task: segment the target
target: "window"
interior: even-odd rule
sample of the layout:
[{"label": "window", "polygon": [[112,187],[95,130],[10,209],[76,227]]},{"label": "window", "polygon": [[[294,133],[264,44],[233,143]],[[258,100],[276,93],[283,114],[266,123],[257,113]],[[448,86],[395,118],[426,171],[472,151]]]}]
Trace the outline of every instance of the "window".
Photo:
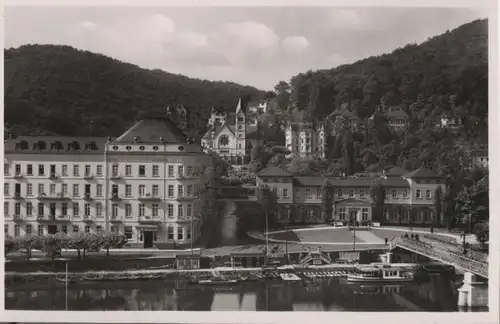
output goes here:
[{"label": "window", "polygon": [[144,204],[139,204],[139,216],[142,217],[145,215],[145,208]]},{"label": "window", "polygon": [[342,220],[346,220],[346,209],[344,208],[339,208],[339,220],[344,221]]},{"label": "window", "polygon": [[142,177],[146,176],[146,167],[143,165],[139,165],[139,176]]},{"label": "window", "polygon": [[101,217],[102,215],[102,205],[99,201],[97,204],[96,202],[96,215],[97,217]]},{"label": "window", "polygon": [[79,165],[73,165],[73,176],[75,177],[79,177]]},{"label": "window", "polygon": [[368,208],[362,208],[362,219],[363,221],[367,221],[368,219]]},{"label": "window", "polygon": [[4,196],[9,196],[9,190],[10,192],[9,188],[9,184],[8,183],[4,183]]},{"label": "window", "polygon": [[172,226],[168,226],[167,231],[167,239],[169,240],[173,240],[174,238],[174,230]]},{"label": "window", "polygon": [[184,238],[184,228],[182,227],[178,227],[177,235],[178,233],[177,238],[179,240],[183,240]]},{"label": "window", "polygon": [[126,184],[128,185],[125,185],[125,196],[129,197],[132,196],[132,186],[130,184]]},{"label": "window", "polygon": [[97,184],[96,187],[96,196],[102,196],[103,194],[103,189],[102,184]]},{"label": "window", "polygon": [[131,217],[132,215],[132,208],[131,204],[126,204],[125,207],[125,213],[126,217]]},{"label": "window", "polygon": [[426,190],[426,199],[432,199],[432,195],[431,190]]},{"label": "window", "polygon": [[15,237],[19,237],[20,235],[20,224],[15,224],[14,229],[14,235]]},{"label": "window", "polygon": [[310,196],[311,198],[311,190],[308,188],[306,188],[305,191],[305,196],[309,198]]},{"label": "window", "polygon": [[187,169],[187,176],[192,176],[193,174],[193,168],[192,166],[188,166]]},{"label": "window", "polygon": [[168,197],[173,197],[174,195],[174,186],[172,185],[168,185]]},{"label": "window", "polygon": [[192,204],[187,204],[186,212],[186,216],[189,217],[193,216],[192,215]]},{"label": "window", "polygon": [[79,212],[79,203],[73,203],[73,216],[78,217],[80,213]]},{"label": "window", "polygon": [[125,168],[125,175],[128,177],[132,176],[132,166],[130,165],[126,165]]},{"label": "window", "polygon": [[79,231],[79,226],[77,225],[73,225],[72,228],[72,232],[74,233],[78,233]]},{"label": "window", "polygon": [[184,189],[183,191],[184,187],[181,185],[179,185],[177,186],[178,190],[178,197],[183,197]]},{"label": "window", "polygon": [[33,166],[32,164],[28,164],[27,167],[27,174],[28,176],[32,176],[33,174]]},{"label": "window", "polygon": [[278,197],[278,192],[276,187],[273,187],[272,190],[273,194],[277,197]]},{"label": "window", "polygon": [[38,236],[44,236],[44,226],[42,225],[38,225],[37,232]]},{"label": "window", "polygon": [[392,197],[393,199],[397,199],[398,198],[397,191],[398,190],[392,190]]},{"label": "window", "polygon": [[127,239],[132,239],[133,235],[133,231],[131,226],[125,226],[124,231],[124,233]]},{"label": "window", "polygon": [[85,233],[89,233],[90,231],[90,225],[85,225],[84,230]]},{"label": "window", "polygon": [[152,204],[152,215],[153,217],[157,217],[158,215],[159,205],[157,204]]},{"label": "window", "polygon": [[359,197],[360,196],[362,198],[366,197],[365,196],[365,192],[364,189],[360,189]]},{"label": "window", "polygon": [[90,204],[86,203],[85,202],[84,209],[85,216],[90,216]]},{"label": "window", "polygon": [[91,165],[85,165],[85,176],[90,176],[91,174]]},{"label": "window", "polygon": [[299,198],[300,196],[300,188],[296,188],[295,190],[295,194],[296,198]]},{"label": "window", "polygon": [[44,176],[45,174],[44,170],[44,166],[45,165],[41,164],[38,167],[38,175],[40,176]]},{"label": "window", "polygon": [[97,225],[96,227],[96,231],[99,232],[101,232],[103,230],[101,225]]},{"label": "window", "polygon": [[154,177],[158,177],[159,175],[159,166],[157,165],[153,165],[152,170],[152,176]]},{"label": "window", "polygon": [[159,195],[159,186],[157,185],[153,185],[152,188],[152,196],[154,197],[158,197]]},{"label": "window", "polygon": [[349,189],[348,192],[348,196],[350,197],[354,197],[354,190],[353,189]]},{"label": "window", "polygon": [[91,191],[91,187],[90,184],[85,184],[84,189],[85,196],[86,195],[90,195]]},{"label": "window", "polygon": [[193,196],[193,185],[188,185],[187,188],[187,196]]},{"label": "window", "polygon": [[19,164],[15,164],[15,175],[21,175],[21,165]]},{"label": "window", "polygon": [[168,167],[168,177],[173,177],[174,175],[174,166],[170,165]]},{"label": "window", "polygon": [[26,205],[26,212],[27,216],[31,216],[33,213],[33,204],[30,202],[29,201]]},{"label": "window", "polygon": [[418,189],[416,191],[416,198],[418,199],[422,199],[421,191],[422,190]]},{"label": "window", "polygon": [[141,197],[145,195],[145,185],[139,185],[139,196]]},{"label": "window", "polygon": [[178,216],[179,218],[183,217],[184,211],[183,206],[184,205],[180,204],[178,206]]},{"label": "window", "polygon": [[38,214],[39,216],[43,216],[44,214],[44,203],[38,203]]},{"label": "window", "polygon": [[9,226],[8,224],[4,224],[4,233],[6,237],[9,233]]},{"label": "window", "polygon": [[79,195],[79,185],[77,184],[73,184],[73,195],[74,197],[78,197]]},{"label": "window", "polygon": [[63,177],[67,177],[68,175],[68,166],[66,165],[62,165],[62,168],[61,173]]},{"label": "window", "polygon": [[62,232],[67,234],[67,225],[62,225],[61,228]]},{"label": "window", "polygon": [[172,217],[170,218],[174,217],[174,208],[173,204],[168,204],[167,209],[167,213],[168,217]]},{"label": "window", "polygon": [[67,216],[68,207],[68,203],[62,203],[62,214],[63,216]]},{"label": "window", "polygon": [[178,177],[180,177],[184,175],[184,167],[182,166],[178,166],[178,170],[177,173]]},{"label": "window", "polygon": [[341,188],[338,188],[337,191],[337,197],[340,198],[343,196],[343,192]]},{"label": "window", "polygon": [[111,170],[112,176],[118,176],[119,166],[117,164],[113,164]]},{"label": "window", "polygon": [[186,234],[186,238],[187,240],[191,240],[191,228],[187,228]]},{"label": "window", "polygon": [[21,213],[21,204],[19,203],[15,203],[15,215],[20,215]]},{"label": "window", "polygon": [[322,196],[322,189],[321,188],[317,188],[316,196],[319,198]]},{"label": "window", "polygon": [[62,194],[65,196],[69,195],[68,194],[68,185],[64,183],[63,185],[62,183]]},{"label": "window", "polygon": [[49,212],[51,216],[55,216],[56,210],[56,203],[50,203],[49,206]]},{"label": "window", "polygon": [[288,198],[288,190],[287,188],[283,188],[282,191],[283,198]]},{"label": "window", "polygon": [[4,164],[4,176],[9,176],[10,172],[10,168],[9,164]]},{"label": "window", "polygon": [[112,204],[112,217],[116,218],[118,215],[118,204]]},{"label": "window", "polygon": [[4,202],[4,215],[9,215],[9,202]]},{"label": "window", "polygon": [[408,198],[408,189],[404,189],[403,192],[403,198]]},{"label": "window", "polygon": [[97,165],[96,168],[96,176],[98,176],[98,177],[102,176],[102,172],[103,168],[102,165]]}]

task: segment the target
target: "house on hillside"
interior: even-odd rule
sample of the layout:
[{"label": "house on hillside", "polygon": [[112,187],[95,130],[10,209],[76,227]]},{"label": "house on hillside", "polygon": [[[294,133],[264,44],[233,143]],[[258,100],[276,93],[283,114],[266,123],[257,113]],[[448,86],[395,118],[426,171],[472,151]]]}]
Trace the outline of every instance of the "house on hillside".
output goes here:
[{"label": "house on hillside", "polygon": [[451,113],[446,113],[441,117],[440,122],[440,126],[444,128],[449,128],[454,129],[462,127],[464,122],[463,118],[455,115]]},{"label": "house on hillside", "polygon": [[387,107],[389,108],[379,109],[375,112],[369,117],[369,121],[373,121],[375,119],[375,115],[378,114],[385,117],[387,120],[387,126],[394,130],[404,130],[409,124],[410,119],[407,113],[398,107]]},{"label": "house on hillside", "polygon": [[326,158],[326,139],[325,128],[322,123],[298,122],[288,122],[285,128],[285,146],[290,152],[289,157],[311,157]]},{"label": "house on hillside", "polygon": [[259,115],[267,112],[268,105],[268,101],[266,100],[252,100],[254,101],[249,101],[247,105],[247,111],[250,113],[257,114]]},{"label": "house on hillside", "polygon": [[477,167],[484,168],[488,168],[489,164],[488,152],[488,148],[486,147],[481,147],[483,148],[479,148],[473,149],[468,152],[469,158],[469,167],[472,168]]},{"label": "house on hillside", "polygon": [[207,153],[214,152],[233,165],[243,165],[249,163],[251,150],[258,142],[258,131],[259,127],[256,115],[248,111],[246,106],[242,104],[241,98],[239,99],[234,112],[220,113],[213,111],[208,123],[208,129],[201,141],[203,149]]}]

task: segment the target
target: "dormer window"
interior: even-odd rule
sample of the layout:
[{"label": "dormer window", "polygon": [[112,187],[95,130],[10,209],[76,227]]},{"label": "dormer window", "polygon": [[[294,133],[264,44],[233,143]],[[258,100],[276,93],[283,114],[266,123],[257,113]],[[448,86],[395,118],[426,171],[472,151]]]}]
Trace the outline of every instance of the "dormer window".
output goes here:
[{"label": "dormer window", "polygon": [[85,150],[91,151],[92,150],[97,150],[97,145],[95,141],[91,141],[85,144]]},{"label": "dormer window", "polygon": [[46,143],[42,141],[39,141],[35,142],[33,146],[34,150],[44,150],[46,146]]},{"label": "dormer window", "polygon": [[53,141],[55,142],[51,142],[51,150],[58,150],[62,149],[62,143],[59,141]]},{"label": "dormer window", "polygon": [[25,141],[20,141],[15,144],[15,150],[24,150],[29,148],[29,146],[27,142]]},{"label": "dormer window", "polygon": [[134,143],[138,143],[142,141],[141,140],[139,136],[138,138],[137,136],[133,138],[134,142]]}]

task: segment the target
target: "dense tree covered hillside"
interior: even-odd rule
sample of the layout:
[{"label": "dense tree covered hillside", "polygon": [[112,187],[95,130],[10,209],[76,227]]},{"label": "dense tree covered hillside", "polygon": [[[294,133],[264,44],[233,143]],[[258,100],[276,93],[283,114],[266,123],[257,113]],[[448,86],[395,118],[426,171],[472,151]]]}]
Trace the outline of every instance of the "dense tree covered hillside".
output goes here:
[{"label": "dense tree covered hillside", "polygon": [[201,118],[207,118],[213,105],[219,107],[223,110],[234,109],[241,92],[249,98],[259,98],[265,94],[257,89],[228,82],[215,82],[190,78],[157,70],[148,70],[101,55],[64,46],[48,45],[26,45],[18,48],[5,50],[5,121],[7,126],[18,134],[36,134],[53,133],[61,135],[92,135],[97,136],[118,135],[128,127],[142,113],[157,113],[169,105],[183,104],[189,112],[196,114]]}]

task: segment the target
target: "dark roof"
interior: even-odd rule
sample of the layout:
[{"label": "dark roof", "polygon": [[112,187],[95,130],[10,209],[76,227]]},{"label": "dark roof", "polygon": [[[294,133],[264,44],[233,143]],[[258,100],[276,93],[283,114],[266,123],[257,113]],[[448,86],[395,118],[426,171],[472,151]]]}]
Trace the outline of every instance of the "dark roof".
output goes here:
[{"label": "dark roof", "polygon": [[385,173],[386,176],[403,176],[407,174],[408,174],[408,170],[402,168],[397,166],[396,166],[392,168]]},{"label": "dark roof", "polygon": [[409,117],[407,113],[401,110],[391,110],[386,113],[386,115],[389,119],[396,118],[401,118],[406,119],[410,118]]},{"label": "dark roof", "polygon": [[375,180],[380,180],[382,185],[386,187],[409,187],[409,183],[405,180],[401,178],[388,179],[370,178],[335,178],[329,177],[329,178],[317,176],[299,176],[294,178],[295,185],[309,187],[322,186],[326,178],[332,187],[371,187]]},{"label": "dark roof", "polygon": [[186,136],[169,120],[166,118],[156,117],[158,118],[149,118],[141,120],[116,139],[115,142],[128,143],[134,143],[136,138],[140,143],[159,143],[162,137],[164,143],[185,143],[187,140]]},{"label": "dark roof", "polygon": [[105,149],[105,145],[108,139],[107,137],[84,137],[62,136],[19,136],[15,138],[4,141],[4,153],[25,153],[48,154],[103,154]]},{"label": "dark roof", "polygon": [[266,176],[264,177],[270,176],[289,177],[293,176],[289,173],[276,166],[270,166],[259,172],[259,176]]},{"label": "dark roof", "polygon": [[381,182],[382,186],[385,187],[396,187],[401,188],[399,187],[408,188],[410,187],[410,184],[405,179],[401,178],[391,178],[387,179],[382,179]]},{"label": "dark roof", "polygon": [[409,173],[405,175],[406,178],[413,179],[425,179],[442,178],[434,172],[424,167],[420,167],[420,168]]}]

